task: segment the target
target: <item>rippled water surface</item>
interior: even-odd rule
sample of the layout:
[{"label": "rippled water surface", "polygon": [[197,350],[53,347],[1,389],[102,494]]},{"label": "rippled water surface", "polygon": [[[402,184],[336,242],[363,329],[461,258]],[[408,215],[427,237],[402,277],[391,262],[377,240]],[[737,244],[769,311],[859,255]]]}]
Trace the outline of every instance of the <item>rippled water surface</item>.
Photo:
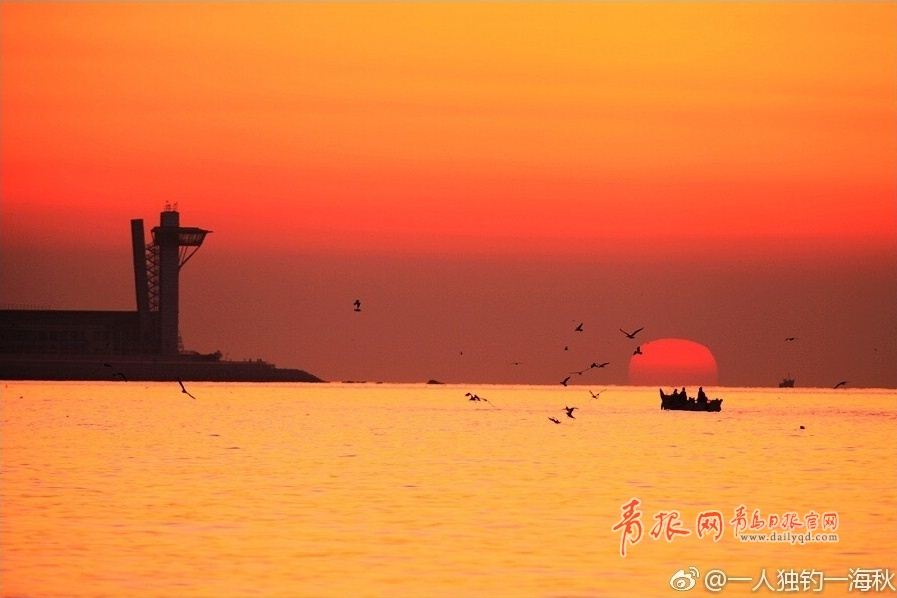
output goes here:
[{"label": "rippled water surface", "polygon": [[[775,586],[777,569],[815,569],[840,578],[856,567],[897,569],[897,394],[893,391],[770,389],[711,389],[709,395],[724,397],[723,413],[661,412],[655,389],[610,388],[594,401],[585,388],[391,385],[188,384],[196,401],[181,393],[176,383],[8,383],[0,386],[0,592],[4,597],[473,596],[671,596],[670,577],[678,569],[721,569],[730,576],[757,577],[764,568]],[[730,523],[739,504],[763,514],[837,512],[838,542],[801,545],[740,542]],[[612,530],[630,498],[639,498],[643,536],[620,557],[621,534]],[[659,512],[677,510],[689,534],[655,540],[649,533]],[[726,518],[723,538],[696,537],[695,518],[704,510],[720,510]],[[748,583],[728,584],[722,595],[756,595]],[[847,594],[847,583],[830,583],[825,594]],[[476,392],[490,402],[467,402],[467,391]],[[563,414],[564,405],[579,406],[574,420]]]}]

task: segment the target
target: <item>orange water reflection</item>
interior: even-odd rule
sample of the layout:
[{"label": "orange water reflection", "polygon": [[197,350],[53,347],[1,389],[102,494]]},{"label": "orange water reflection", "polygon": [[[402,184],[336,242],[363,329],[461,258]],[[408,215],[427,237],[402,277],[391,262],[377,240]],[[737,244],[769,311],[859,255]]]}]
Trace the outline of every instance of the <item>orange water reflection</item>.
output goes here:
[{"label": "orange water reflection", "polygon": [[[670,596],[669,577],[680,568],[722,569],[732,576],[757,576],[764,567],[774,584],[777,568],[814,569],[844,576],[851,567],[897,568],[897,394],[893,391],[802,391],[710,389],[725,398],[722,414],[659,412],[656,390],[611,388],[594,401],[583,388],[340,385],[189,385],[198,400],[185,399],[176,384],[5,383],[2,387],[2,464],[0,548],[3,596],[632,596]],[[737,542],[728,523],[739,504],[768,513],[838,511],[840,542],[799,546]],[[655,512],[675,509],[691,529],[699,512],[718,508],[727,520],[720,542],[690,534],[668,542],[648,536]],[[620,558],[620,533],[610,531],[631,497],[641,500],[645,536]],[[497,408],[465,401],[468,389],[490,399]],[[725,587],[726,595],[753,595],[749,583]],[[564,417],[563,405],[579,405],[575,420]],[[846,593],[846,584],[831,585],[825,593]],[[561,416],[561,426],[548,422],[547,415]]]}]

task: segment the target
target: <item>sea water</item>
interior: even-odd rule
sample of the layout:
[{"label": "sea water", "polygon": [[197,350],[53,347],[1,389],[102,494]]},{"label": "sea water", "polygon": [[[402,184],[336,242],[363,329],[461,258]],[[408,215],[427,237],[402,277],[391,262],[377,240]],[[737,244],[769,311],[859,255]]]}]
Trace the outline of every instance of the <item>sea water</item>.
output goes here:
[{"label": "sea water", "polygon": [[[853,594],[871,578],[893,595],[884,582],[897,568],[897,391],[713,388],[707,394],[724,398],[722,413],[660,411],[657,389],[610,387],[593,400],[587,388],[414,385],[187,383],[192,399],[175,383],[79,383],[5,382],[0,385],[0,589],[3,597],[480,596],[672,596],[677,583],[705,596],[711,576],[726,595],[756,595],[790,591],[809,594],[824,582],[825,595]],[[476,393],[487,401],[468,401],[465,392]],[[568,418],[564,406],[579,407]]]}]

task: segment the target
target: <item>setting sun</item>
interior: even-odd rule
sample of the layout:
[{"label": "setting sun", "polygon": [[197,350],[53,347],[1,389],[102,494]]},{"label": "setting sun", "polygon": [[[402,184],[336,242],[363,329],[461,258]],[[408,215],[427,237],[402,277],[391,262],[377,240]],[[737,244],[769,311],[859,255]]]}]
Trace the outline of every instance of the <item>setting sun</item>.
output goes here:
[{"label": "setting sun", "polygon": [[708,347],[690,340],[675,338],[666,338],[647,342],[641,345],[641,354],[633,355],[629,363],[629,383],[637,385],[714,385],[718,383],[718,370],[716,360]]}]

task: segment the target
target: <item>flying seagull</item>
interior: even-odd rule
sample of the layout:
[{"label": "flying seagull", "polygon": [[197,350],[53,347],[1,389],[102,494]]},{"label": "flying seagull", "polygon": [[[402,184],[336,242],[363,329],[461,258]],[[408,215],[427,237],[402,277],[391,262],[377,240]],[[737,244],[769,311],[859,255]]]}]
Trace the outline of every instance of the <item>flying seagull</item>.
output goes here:
[{"label": "flying seagull", "polygon": [[585,370],[581,370],[570,372],[570,374],[582,375],[588,369],[583,369]]},{"label": "flying seagull", "polygon": [[568,376],[562,380],[561,383],[562,385],[566,387],[571,377],[572,376]]},{"label": "flying seagull", "polygon": [[560,424],[562,422],[556,418],[552,417],[548,417],[549,420],[556,424]]},{"label": "flying seagull", "polygon": [[575,410],[579,408],[575,407],[571,407],[565,406],[566,413],[569,418],[571,418],[575,419],[575,418],[572,413]]},{"label": "flying seagull", "polygon": [[357,298],[354,302],[354,311],[356,312],[360,312],[361,310],[361,301]]},{"label": "flying seagull", "polygon": [[583,332],[583,322],[580,322],[575,328],[574,330],[577,332]]},{"label": "flying seagull", "polygon": [[789,337],[785,338],[786,343],[787,342],[796,341],[798,337]]},{"label": "flying seagull", "polygon": [[492,408],[497,408],[492,402],[485,398],[480,397],[476,394],[473,394],[469,392],[464,395],[469,397],[468,401],[480,401],[487,402]]},{"label": "flying seagull", "polygon": [[630,333],[620,328],[620,330],[626,337],[630,339],[634,339],[637,334],[645,328],[643,327],[642,327]]},{"label": "flying seagull", "polygon": [[603,368],[607,366],[611,362],[604,362],[600,363],[594,362],[590,365],[590,369],[593,368]]},{"label": "flying seagull", "polygon": [[634,352],[633,351],[633,355],[643,355],[643,353],[640,346],[637,346]]},{"label": "flying seagull", "polygon": [[182,381],[180,379],[178,380],[177,380],[181,388],[182,392],[182,393],[186,394],[191,398],[195,400],[197,398],[187,391]]},{"label": "flying seagull", "polygon": [[840,381],[832,388],[835,389],[847,384],[847,382],[845,379],[844,381]]},{"label": "flying seagull", "polygon": [[590,390],[589,391],[589,392],[593,399],[597,399],[599,398],[601,393],[605,391],[607,389],[602,389],[604,390],[597,392],[599,393],[595,393]]}]

